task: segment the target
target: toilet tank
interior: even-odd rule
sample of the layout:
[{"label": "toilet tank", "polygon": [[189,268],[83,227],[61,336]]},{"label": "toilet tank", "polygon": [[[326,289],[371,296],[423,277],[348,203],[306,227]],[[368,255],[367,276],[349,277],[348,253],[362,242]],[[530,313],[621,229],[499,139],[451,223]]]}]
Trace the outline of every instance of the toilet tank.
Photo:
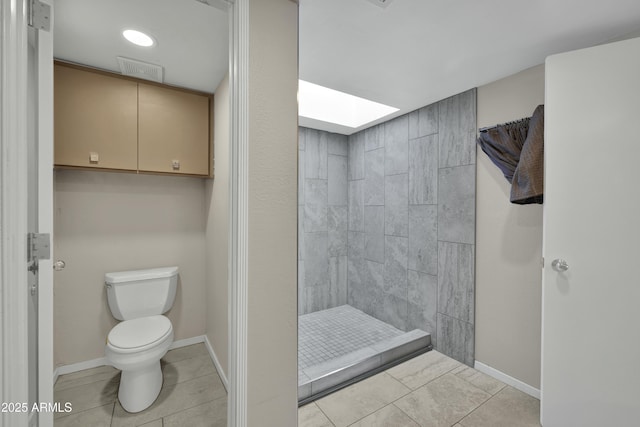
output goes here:
[{"label": "toilet tank", "polygon": [[128,320],[143,317],[162,314],[168,311],[173,306],[177,287],[178,267],[164,267],[151,269],[116,272],[105,274],[105,282],[109,307],[114,317],[119,320]]}]

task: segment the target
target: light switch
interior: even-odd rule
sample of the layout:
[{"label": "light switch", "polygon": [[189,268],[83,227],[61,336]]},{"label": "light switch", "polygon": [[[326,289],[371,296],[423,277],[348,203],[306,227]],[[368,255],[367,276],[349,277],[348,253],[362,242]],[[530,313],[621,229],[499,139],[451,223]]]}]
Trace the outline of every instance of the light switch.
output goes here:
[{"label": "light switch", "polygon": [[172,160],[172,166],[173,170],[179,170],[180,168],[180,161],[178,160]]},{"label": "light switch", "polygon": [[95,152],[90,152],[90,156],[89,157],[90,163],[98,163],[99,161],[99,154]]}]

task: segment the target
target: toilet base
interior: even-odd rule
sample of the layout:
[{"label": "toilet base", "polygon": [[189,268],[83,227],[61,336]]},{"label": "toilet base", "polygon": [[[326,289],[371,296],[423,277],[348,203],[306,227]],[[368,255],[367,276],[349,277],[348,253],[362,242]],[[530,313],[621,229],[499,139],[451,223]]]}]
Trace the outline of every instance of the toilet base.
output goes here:
[{"label": "toilet base", "polygon": [[147,408],[157,399],[163,384],[163,377],[161,369],[160,360],[142,369],[138,369],[130,371],[126,370],[122,371],[118,394],[118,398],[122,406],[127,412],[134,413],[139,412]]}]

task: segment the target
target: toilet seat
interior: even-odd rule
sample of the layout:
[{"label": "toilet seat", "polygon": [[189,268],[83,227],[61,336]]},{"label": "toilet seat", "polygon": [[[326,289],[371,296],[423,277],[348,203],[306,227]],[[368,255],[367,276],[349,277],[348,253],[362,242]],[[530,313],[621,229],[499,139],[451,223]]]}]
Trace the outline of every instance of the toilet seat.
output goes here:
[{"label": "toilet seat", "polygon": [[120,353],[131,353],[140,352],[153,347],[164,340],[170,335],[172,335],[172,326],[170,320],[166,317],[162,315],[156,315],[152,316],[144,317],[124,321],[115,326],[108,335],[107,344],[114,351]]}]

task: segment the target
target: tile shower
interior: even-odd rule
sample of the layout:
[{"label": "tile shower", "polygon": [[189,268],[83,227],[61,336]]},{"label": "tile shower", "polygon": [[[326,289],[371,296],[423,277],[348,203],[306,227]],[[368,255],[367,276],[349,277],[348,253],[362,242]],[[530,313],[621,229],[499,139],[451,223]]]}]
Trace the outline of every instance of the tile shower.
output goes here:
[{"label": "tile shower", "polygon": [[[301,323],[318,322],[308,314],[345,305],[401,331],[421,330],[431,334],[431,342],[437,350],[470,366],[474,359],[475,170],[476,90],[472,89],[349,136],[302,128],[299,133],[299,252],[298,307]],[[312,353],[332,353],[310,348],[299,350],[300,360]]]}]

